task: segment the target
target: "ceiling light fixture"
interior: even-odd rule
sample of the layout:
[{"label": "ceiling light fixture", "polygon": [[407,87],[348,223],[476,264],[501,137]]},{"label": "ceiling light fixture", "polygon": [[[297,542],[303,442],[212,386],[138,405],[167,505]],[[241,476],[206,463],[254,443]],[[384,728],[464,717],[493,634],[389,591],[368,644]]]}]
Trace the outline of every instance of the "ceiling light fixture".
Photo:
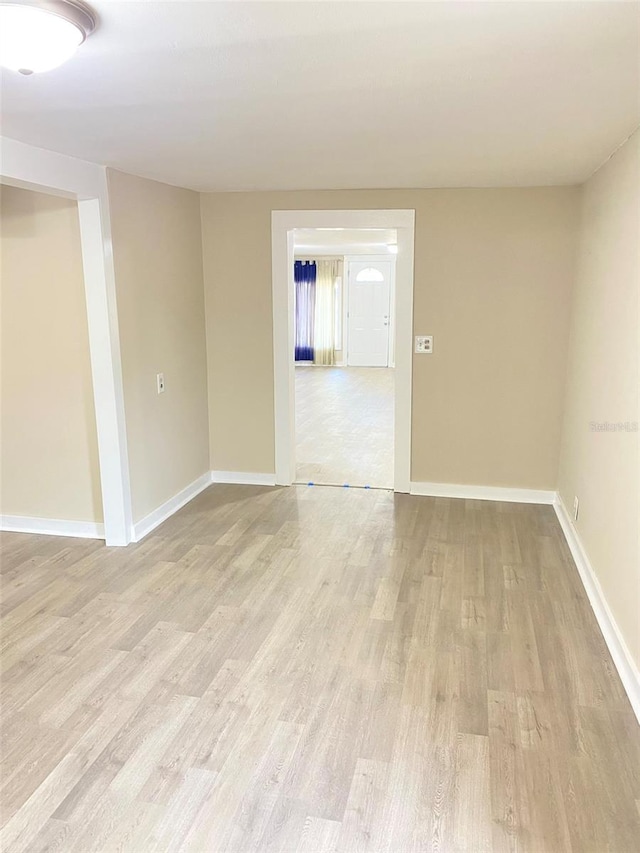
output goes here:
[{"label": "ceiling light fixture", "polygon": [[0,66],[26,75],[50,70],[61,65],[73,56],[78,46],[92,33],[96,26],[96,17],[87,5],[79,0],[0,0]]}]

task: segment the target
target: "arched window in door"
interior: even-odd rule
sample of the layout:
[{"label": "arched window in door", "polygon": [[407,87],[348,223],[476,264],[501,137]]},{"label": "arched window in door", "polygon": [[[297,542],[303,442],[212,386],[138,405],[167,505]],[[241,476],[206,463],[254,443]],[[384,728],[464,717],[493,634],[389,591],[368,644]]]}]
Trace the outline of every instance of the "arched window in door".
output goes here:
[{"label": "arched window in door", "polygon": [[384,281],[384,275],[378,270],[370,267],[362,270],[356,275],[356,280],[360,282],[379,282]]}]

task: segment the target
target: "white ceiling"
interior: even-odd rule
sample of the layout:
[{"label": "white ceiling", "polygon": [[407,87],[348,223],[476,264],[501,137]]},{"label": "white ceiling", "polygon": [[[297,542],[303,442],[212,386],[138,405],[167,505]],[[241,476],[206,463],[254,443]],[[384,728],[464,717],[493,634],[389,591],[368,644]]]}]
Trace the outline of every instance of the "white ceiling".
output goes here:
[{"label": "white ceiling", "polygon": [[639,3],[635,2],[343,2],[112,2],[94,0],[101,24],[69,64],[49,73],[28,77],[3,73],[2,132],[8,137],[174,184],[205,190],[540,185],[582,182],[640,124]]}]

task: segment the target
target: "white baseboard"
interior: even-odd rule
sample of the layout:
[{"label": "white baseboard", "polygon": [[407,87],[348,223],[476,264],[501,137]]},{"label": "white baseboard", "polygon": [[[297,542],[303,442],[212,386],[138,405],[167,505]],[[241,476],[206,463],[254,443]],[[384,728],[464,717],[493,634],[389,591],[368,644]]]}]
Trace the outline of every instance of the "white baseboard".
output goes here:
[{"label": "white baseboard", "polygon": [[194,498],[211,484],[211,473],[207,472],[190,484],[139,521],[133,524],[131,530],[131,537],[133,542],[138,542],[172,515]]},{"label": "white baseboard", "polygon": [[411,482],[410,487],[410,494],[422,496],[443,497],[523,503],[548,504],[554,504],[556,492],[552,490],[544,490],[451,484],[418,482]]},{"label": "white baseboard", "polygon": [[0,530],[8,532],[29,533],[45,535],[63,536],[83,538],[105,539],[104,524],[93,522],[38,518],[6,515],[1,515],[0,520]]},{"label": "white baseboard", "polygon": [[246,472],[218,471],[211,471],[211,480],[213,483],[224,484],[256,485],[267,486],[276,486],[276,480],[275,473],[271,474]]},{"label": "white baseboard", "polygon": [[609,607],[597,576],[592,567],[580,538],[559,495],[554,503],[554,509],[577,568],[590,603],[614,663],[638,721],[640,723],[640,672],[628,648],[621,632]]}]

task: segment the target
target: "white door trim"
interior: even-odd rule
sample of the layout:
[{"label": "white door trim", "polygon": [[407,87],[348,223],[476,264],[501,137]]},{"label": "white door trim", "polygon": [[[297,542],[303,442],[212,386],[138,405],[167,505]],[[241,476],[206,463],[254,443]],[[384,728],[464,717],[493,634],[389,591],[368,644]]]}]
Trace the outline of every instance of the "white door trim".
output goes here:
[{"label": "white door trim", "polygon": [[410,488],[411,445],[412,343],[413,328],[414,242],[415,210],[290,210],[272,211],[272,283],[273,305],[274,395],[275,453],[276,484],[289,485],[295,480],[295,370],[293,356],[295,336],[294,331],[294,288],[293,269],[295,228],[366,228],[397,229],[398,252],[396,260],[395,349],[395,382],[394,491],[408,492]]},{"label": "white door trim", "polygon": [[105,167],[34,147],[3,137],[0,141],[1,150],[0,183],[78,200],[90,350],[104,518],[104,533],[107,545],[127,545],[130,540],[132,518],[123,388],[107,181]]}]

